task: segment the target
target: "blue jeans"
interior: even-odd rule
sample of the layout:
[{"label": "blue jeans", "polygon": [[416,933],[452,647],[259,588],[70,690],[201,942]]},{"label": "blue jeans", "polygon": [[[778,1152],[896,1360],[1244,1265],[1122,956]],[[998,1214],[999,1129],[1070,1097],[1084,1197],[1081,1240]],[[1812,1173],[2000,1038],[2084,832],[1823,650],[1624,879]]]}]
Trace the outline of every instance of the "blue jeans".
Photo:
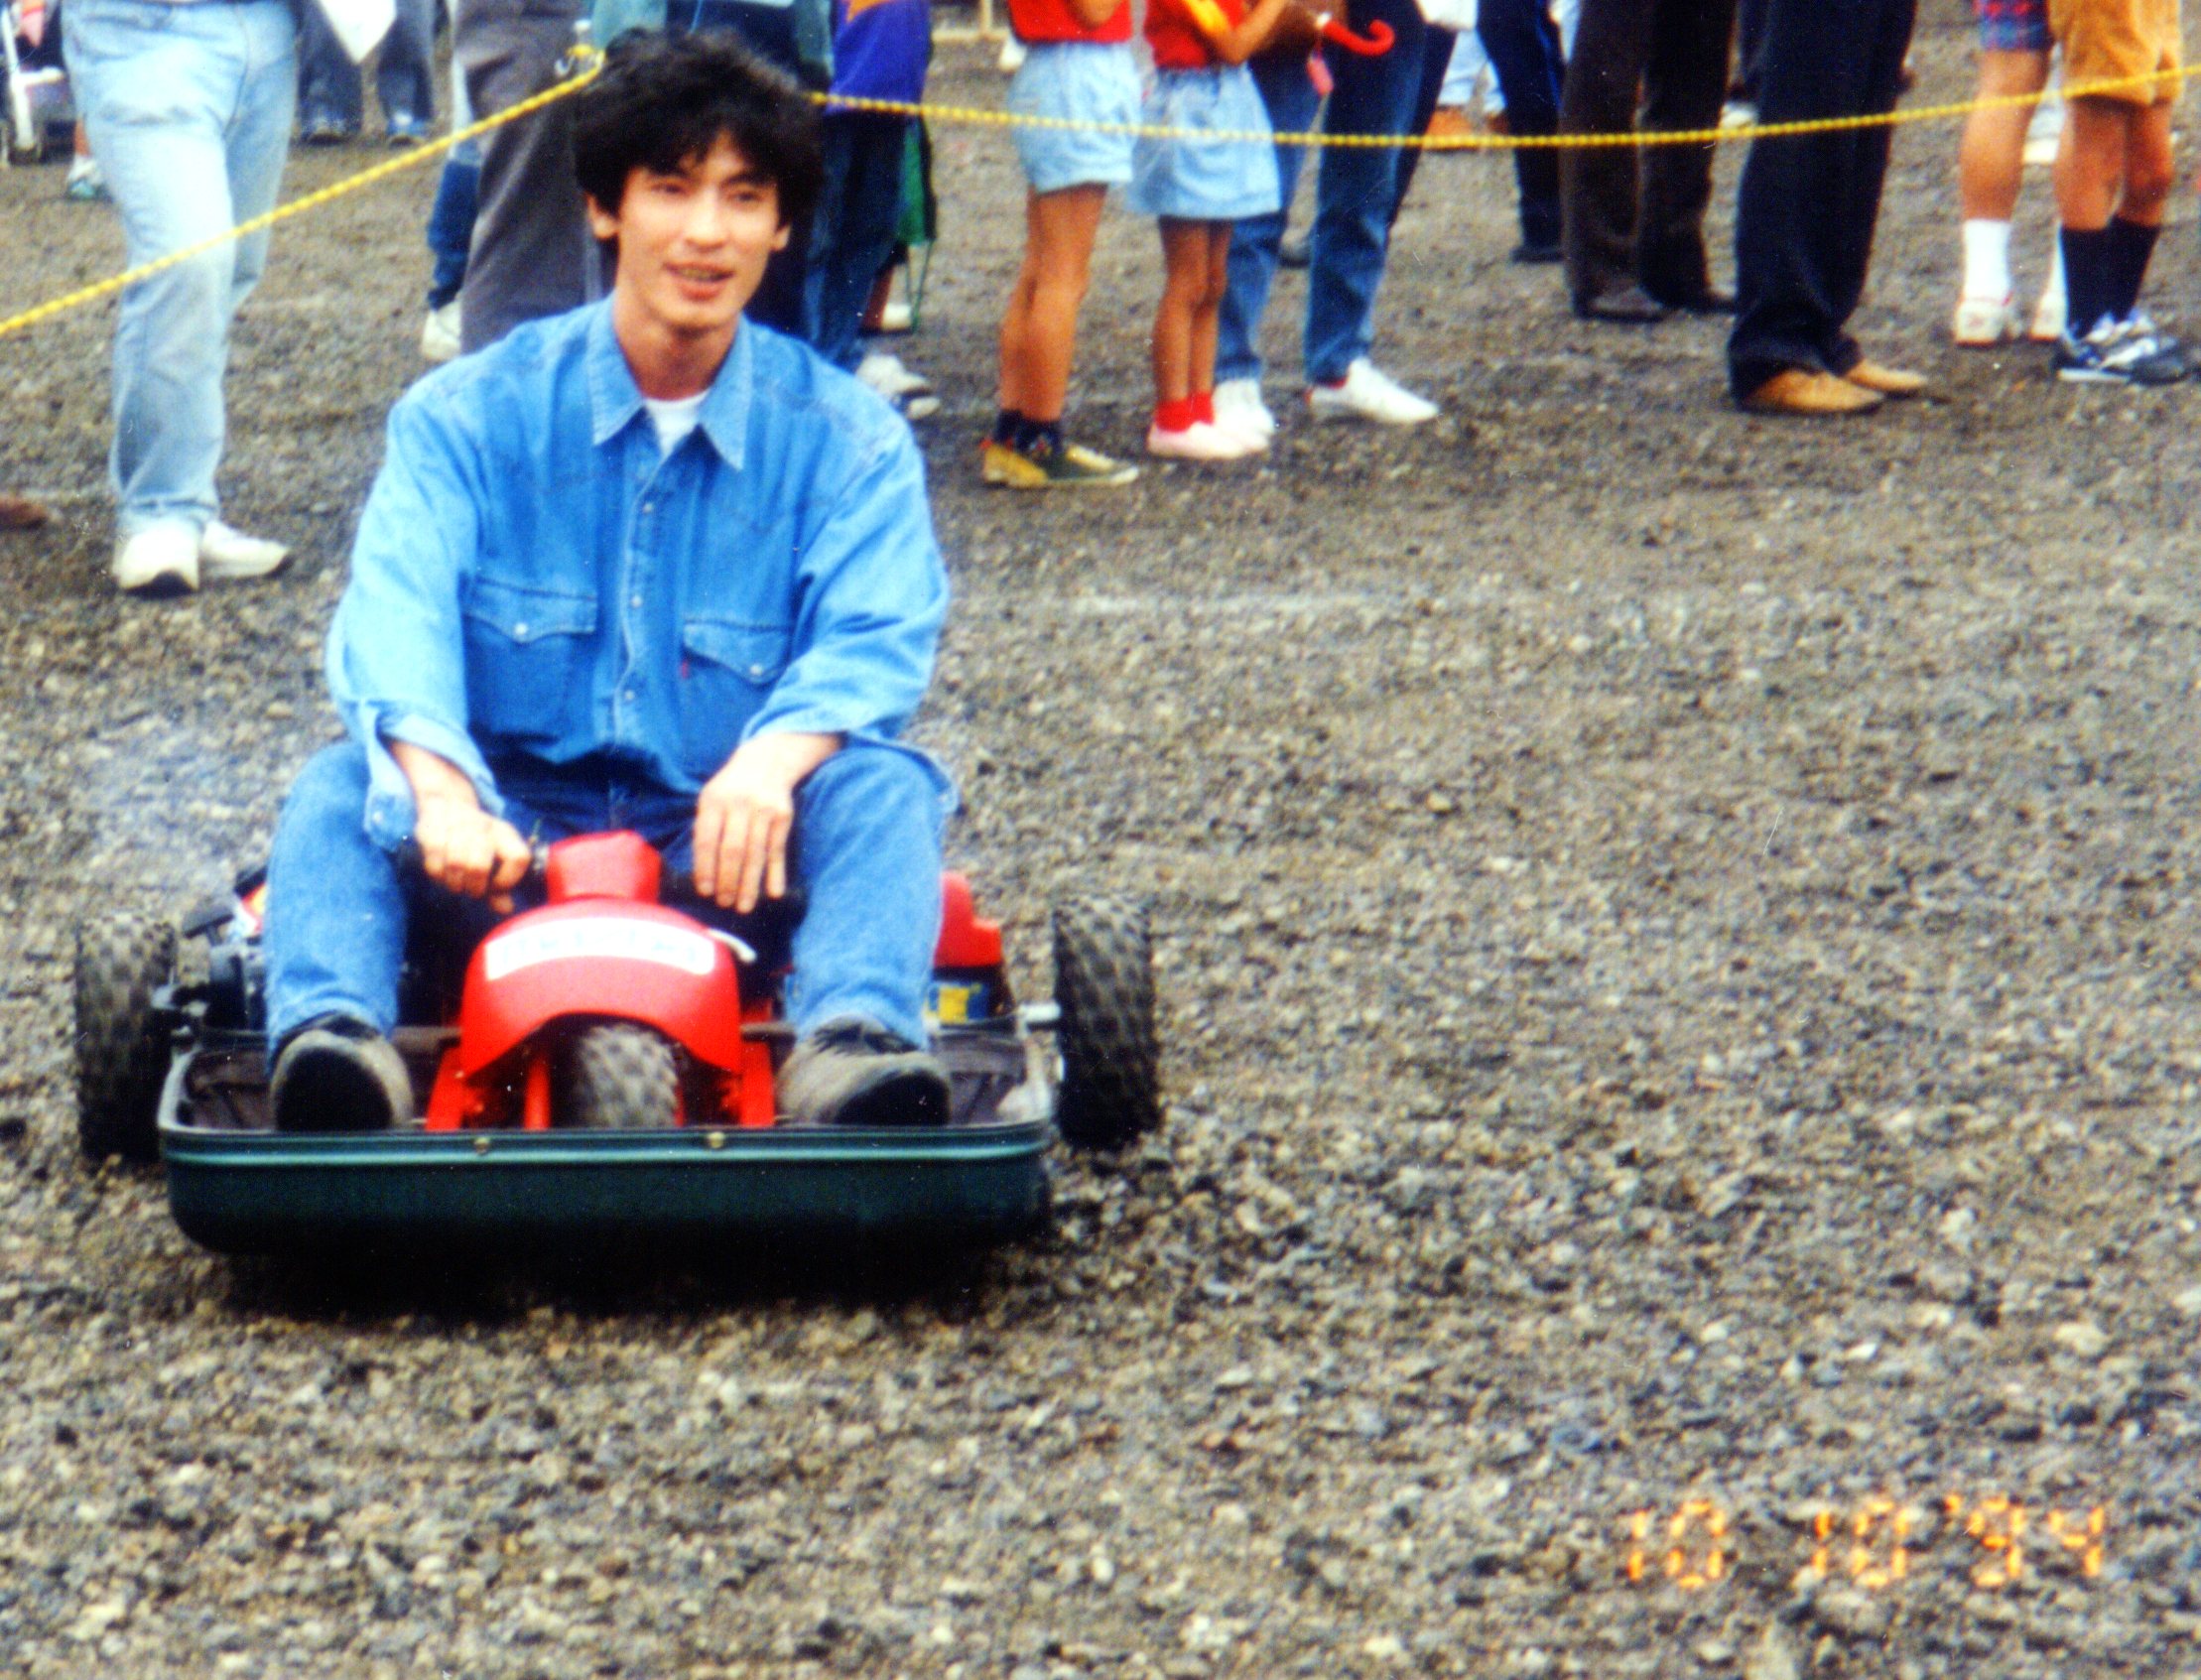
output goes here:
[{"label": "blue jeans", "polygon": [[908,118],[857,112],[830,112],[822,122],[825,183],[812,219],[805,285],[804,339],[835,365],[852,372],[859,362],[861,319],[876,277],[892,256],[898,233]]},{"label": "blue jeans", "polygon": [[[1278,144],[1275,154],[1281,194],[1279,209],[1273,214],[1242,219],[1234,224],[1229,249],[1227,289],[1220,310],[1216,382],[1260,377],[1262,364],[1257,345],[1259,329],[1276,271],[1280,246],[1305,155],[1304,147]],[[1252,59],[1248,65],[1275,133],[1309,133],[1322,103],[1301,56],[1277,53]]]},{"label": "blue jeans", "polygon": [[[843,1016],[864,1016],[917,1045],[926,1041],[922,1012],[940,926],[942,802],[938,783],[922,759],[893,747],[858,742],[834,755],[797,789],[789,874],[808,904],[793,940],[786,1012],[799,1033]],[[271,852],[265,937],[270,1050],[318,1015],[342,1014],[388,1033],[396,1022],[399,976],[411,939],[478,937],[488,924],[476,904],[408,879],[363,829],[367,776],[364,753],[354,742],[325,748],[307,763],[286,801]],[[498,770],[508,820],[530,839],[551,840],[577,834],[631,829],[661,850],[669,870],[690,868],[696,801],[600,762],[593,767],[504,764]]]},{"label": "blue jeans", "polygon": [[441,309],[458,296],[465,280],[478,203],[481,169],[478,148],[469,141],[452,149],[447,155],[427,226],[426,240],[434,261],[427,301],[430,310]]},{"label": "blue jeans", "polygon": [[[62,16],[78,110],[124,224],[128,263],[139,265],[225,230],[274,206],[289,140],[297,84],[293,9],[282,0],[178,6],[146,0],[70,0]],[[178,523],[200,529],[219,512],[214,483],[225,432],[222,383],[230,320],[263,271],[269,234],[263,232],[220,246],[130,288],[123,297],[115,338],[112,401],[115,435],[110,463],[125,538],[155,523]]]},{"label": "blue jeans", "polygon": [[[1388,236],[1398,192],[1399,152],[1388,148],[1330,148],[1324,152],[1318,171],[1304,341],[1305,375],[1311,383],[1334,383],[1370,350],[1373,307],[1386,262]],[[1410,130],[1423,75],[1427,26],[1415,0],[1349,0],[1348,19],[1355,32],[1365,35],[1373,22],[1382,21],[1394,31],[1395,43],[1387,53],[1369,59],[1334,49],[1326,50],[1335,84],[1322,126],[1328,134],[1403,135]]]},{"label": "blue jeans", "polygon": [[[395,0],[395,18],[381,45],[376,68],[376,91],[386,122],[429,123],[435,116],[434,77],[436,0]],[[310,1],[302,7],[299,112],[304,123],[333,122],[355,133],[363,121],[362,69],[352,62],[317,6]]]}]

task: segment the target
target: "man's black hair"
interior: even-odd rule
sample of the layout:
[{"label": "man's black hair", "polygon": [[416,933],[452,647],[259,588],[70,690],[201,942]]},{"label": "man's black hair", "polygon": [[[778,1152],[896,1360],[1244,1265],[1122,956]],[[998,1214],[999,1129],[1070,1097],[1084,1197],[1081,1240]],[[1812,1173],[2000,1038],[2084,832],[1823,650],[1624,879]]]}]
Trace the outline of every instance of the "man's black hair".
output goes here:
[{"label": "man's black hair", "polygon": [[606,211],[616,212],[635,169],[671,174],[707,155],[721,137],[729,138],[753,171],[776,187],[782,222],[800,224],[814,206],[822,185],[823,167],[817,112],[795,82],[724,33],[669,35],[634,29],[609,44],[600,73],[575,96],[574,141],[577,177],[583,192]]}]

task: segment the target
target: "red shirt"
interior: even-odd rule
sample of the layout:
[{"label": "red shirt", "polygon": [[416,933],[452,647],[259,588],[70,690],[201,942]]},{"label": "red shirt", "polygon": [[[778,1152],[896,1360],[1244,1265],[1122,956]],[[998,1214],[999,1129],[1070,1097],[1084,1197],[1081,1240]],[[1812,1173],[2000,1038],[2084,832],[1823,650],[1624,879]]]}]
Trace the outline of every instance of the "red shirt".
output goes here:
[{"label": "red shirt", "polygon": [[1132,30],[1129,0],[1124,0],[1099,29],[1089,29],[1080,23],[1065,0],[1008,0],[1008,9],[1016,37],[1029,44],[1076,42],[1103,44],[1128,43]]},{"label": "red shirt", "polygon": [[1211,67],[1219,63],[1209,37],[1194,21],[1195,10],[1221,14],[1223,28],[1234,27],[1247,14],[1246,0],[1149,0],[1144,32],[1158,69],[1197,69]]}]

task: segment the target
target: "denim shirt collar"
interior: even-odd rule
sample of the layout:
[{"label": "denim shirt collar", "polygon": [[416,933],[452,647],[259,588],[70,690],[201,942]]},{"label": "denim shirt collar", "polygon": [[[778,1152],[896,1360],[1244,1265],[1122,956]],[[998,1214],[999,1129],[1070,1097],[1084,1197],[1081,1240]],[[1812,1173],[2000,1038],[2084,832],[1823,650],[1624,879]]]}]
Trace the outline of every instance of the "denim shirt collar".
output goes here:
[{"label": "denim shirt collar", "polygon": [[[643,399],[611,324],[609,300],[595,306],[595,317],[588,323],[585,361],[592,443],[600,448],[614,439],[643,412]],[[737,327],[732,344],[702,404],[697,425],[728,467],[739,471],[745,453],[753,387],[753,333]]]}]

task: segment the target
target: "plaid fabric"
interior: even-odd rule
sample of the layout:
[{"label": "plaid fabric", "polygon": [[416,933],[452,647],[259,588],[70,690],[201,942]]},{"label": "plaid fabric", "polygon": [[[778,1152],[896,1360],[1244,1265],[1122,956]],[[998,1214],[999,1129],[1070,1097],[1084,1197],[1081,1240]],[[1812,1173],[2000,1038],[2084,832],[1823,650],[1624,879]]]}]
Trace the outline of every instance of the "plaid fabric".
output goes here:
[{"label": "plaid fabric", "polygon": [[2052,47],[2052,41],[2048,21],[2046,0],[1976,0],[1982,49],[1989,51],[2009,52],[2046,52]]}]

